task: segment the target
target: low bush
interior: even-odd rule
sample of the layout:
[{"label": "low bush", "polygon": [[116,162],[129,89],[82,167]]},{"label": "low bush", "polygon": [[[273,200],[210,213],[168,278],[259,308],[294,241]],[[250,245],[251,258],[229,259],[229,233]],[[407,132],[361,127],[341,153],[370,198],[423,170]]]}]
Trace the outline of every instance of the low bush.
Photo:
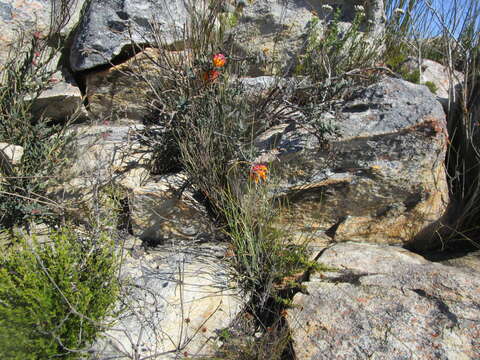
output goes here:
[{"label": "low bush", "polygon": [[365,21],[365,10],[359,8],[352,23],[347,29],[342,29],[340,22],[341,16],[341,9],[336,10],[331,21],[314,17],[310,24],[304,54],[300,54],[296,72],[297,75],[305,75],[310,77],[315,81],[328,81],[342,76],[349,71],[356,69],[362,69],[371,67],[375,65],[381,57],[381,41],[372,38],[371,34],[367,31],[360,31],[366,26]]},{"label": "low bush", "polygon": [[57,125],[47,118],[35,116],[32,111],[33,103],[38,96],[52,84],[56,58],[62,48],[58,40],[54,43],[54,33],[43,35],[37,33],[29,34],[23,33],[11,50],[10,54],[2,68],[0,76],[0,142],[21,146],[24,152],[19,164],[9,167],[7,163],[0,163],[0,229],[10,229],[16,226],[27,226],[32,222],[40,222],[58,224],[63,212],[62,207],[47,196],[48,188],[59,182],[64,170],[72,157],[74,133],[70,129],[73,119]]},{"label": "low bush", "polygon": [[98,238],[84,238],[65,228],[52,234],[47,242],[41,243],[35,239],[18,236],[10,247],[2,246],[0,258],[0,355],[1,359],[23,360],[52,359],[50,358],[71,359],[80,358],[85,347],[89,346],[102,326],[106,317],[110,315],[119,290],[118,277],[118,260],[111,240],[103,235]]}]

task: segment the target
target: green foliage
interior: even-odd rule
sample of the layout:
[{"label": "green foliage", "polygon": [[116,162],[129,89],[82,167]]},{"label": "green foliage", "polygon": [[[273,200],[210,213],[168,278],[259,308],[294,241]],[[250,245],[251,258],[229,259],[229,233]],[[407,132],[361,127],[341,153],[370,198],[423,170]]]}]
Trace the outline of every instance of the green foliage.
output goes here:
[{"label": "green foliage", "polygon": [[405,71],[401,72],[401,74],[405,80],[406,80],[413,83],[418,84],[420,83],[420,72],[417,68],[416,70],[409,72],[410,71]]},{"label": "green foliage", "polygon": [[111,240],[102,235],[98,238],[82,238],[66,228],[50,235],[50,241],[41,245],[37,240],[20,237],[14,240],[14,245],[2,249],[0,257],[0,354],[3,359],[21,360],[58,358],[63,359],[75,359],[80,357],[80,351],[90,344],[101,327],[100,323],[111,313],[112,305],[116,299],[119,288],[117,279],[118,263]]},{"label": "green foliage", "polygon": [[340,25],[341,11],[339,8],[334,15],[332,21],[326,25],[317,17],[313,18],[309,26],[307,42],[305,53],[301,55],[296,70],[296,75],[307,75],[315,81],[322,81],[340,76],[351,70],[364,68],[372,66],[379,60],[379,48],[375,46],[368,31],[361,31],[361,28],[365,26],[365,15],[362,11],[357,13],[351,25],[347,30],[343,30]]},{"label": "green foliage", "polygon": [[429,81],[425,82],[424,85],[426,85],[433,94],[437,94],[436,93],[438,89],[438,88],[433,82]]},{"label": "green foliage", "polygon": [[4,66],[0,75],[0,142],[22,146],[25,151],[19,165],[10,166],[6,163],[0,163],[0,230],[20,225],[26,226],[31,222],[56,222],[62,212],[54,202],[47,198],[47,189],[58,181],[72,154],[74,133],[68,131],[71,121],[61,124],[54,124],[48,119],[34,115],[32,111],[33,102],[49,85],[54,71],[49,69],[51,63],[60,50],[59,46],[49,46],[49,38],[41,39],[37,36],[25,34],[14,47]]}]

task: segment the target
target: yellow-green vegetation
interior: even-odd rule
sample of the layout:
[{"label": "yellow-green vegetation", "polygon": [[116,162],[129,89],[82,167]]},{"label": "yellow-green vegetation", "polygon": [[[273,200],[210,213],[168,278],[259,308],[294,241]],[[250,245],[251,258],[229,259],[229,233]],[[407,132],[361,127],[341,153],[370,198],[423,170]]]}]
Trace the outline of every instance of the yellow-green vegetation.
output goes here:
[{"label": "yellow-green vegetation", "polygon": [[103,234],[97,238],[83,237],[68,229],[61,229],[42,241],[26,236],[17,236],[10,238],[11,244],[2,246],[0,257],[0,351],[3,359],[22,360],[32,360],[56,358],[65,359],[75,359],[80,357],[84,348],[89,346],[94,339],[99,329],[103,328],[106,317],[112,314],[112,306],[118,294],[119,286],[117,279],[119,265],[112,241]]},{"label": "yellow-green vegetation", "polygon": [[[75,133],[72,129],[73,119],[57,122],[33,111],[33,102],[57,80],[52,77],[62,48],[58,33],[68,17],[68,0],[55,3],[60,12],[55,20],[55,26],[46,34],[21,32],[18,41],[13,44],[8,58],[3,60],[0,76],[0,142],[23,147],[23,156],[14,164],[0,157],[0,358],[16,360],[63,359],[76,359],[86,355],[85,350],[92,345],[99,331],[109,324],[104,321],[111,315],[119,292],[118,272],[119,262],[111,236],[102,230],[116,225],[114,212],[103,211],[88,217],[92,220],[90,225],[82,227],[69,217],[70,210],[66,204],[50,195],[52,190],[66,181],[64,170],[70,165],[73,158]],[[118,195],[115,189],[106,188],[98,206],[118,209]],[[40,227],[43,233],[37,237],[33,235]]]}]

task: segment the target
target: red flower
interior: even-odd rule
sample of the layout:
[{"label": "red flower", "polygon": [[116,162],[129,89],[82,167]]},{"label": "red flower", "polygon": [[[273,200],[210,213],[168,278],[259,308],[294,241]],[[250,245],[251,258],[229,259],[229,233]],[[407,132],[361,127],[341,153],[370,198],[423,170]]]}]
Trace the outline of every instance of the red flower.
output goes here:
[{"label": "red flower", "polygon": [[265,181],[267,180],[267,173],[268,169],[266,165],[262,164],[253,164],[250,170],[250,179],[258,183],[260,180]]},{"label": "red flower", "polygon": [[214,66],[219,68],[224,66],[226,63],[226,56],[220,53],[213,56],[213,62]]},{"label": "red flower", "polygon": [[210,70],[206,72],[205,72],[203,77],[205,82],[212,82],[216,80],[220,75],[220,72],[219,72],[215,70]]}]

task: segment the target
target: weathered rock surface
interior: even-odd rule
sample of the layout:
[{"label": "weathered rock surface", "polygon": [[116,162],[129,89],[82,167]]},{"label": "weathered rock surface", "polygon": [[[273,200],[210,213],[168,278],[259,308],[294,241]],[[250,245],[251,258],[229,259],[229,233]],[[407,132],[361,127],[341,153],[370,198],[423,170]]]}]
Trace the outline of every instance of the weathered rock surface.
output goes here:
[{"label": "weathered rock surface", "polygon": [[[23,31],[27,33],[33,33],[34,31],[45,32],[50,28],[51,22],[52,0],[4,0],[0,2],[0,17],[2,25],[2,32],[0,35],[0,65],[8,53],[10,44],[17,40],[19,31]],[[66,36],[74,27],[78,22],[80,18],[81,10],[83,6],[84,0],[70,1],[70,19],[60,34]],[[54,20],[59,17],[54,16]]]},{"label": "weathered rock surface", "polygon": [[0,142],[0,151],[5,158],[4,160],[9,162],[11,165],[15,165],[19,163],[20,163],[21,160],[23,155],[24,150],[23,147],[6,143],[4,143]]},{"label": "weathered rock surface", "polygon": [[186,2],[182,0],[126,0],[122,1],[112,0],[92,0],[76,33],[72,47],[70,60],[72,69],[78,71],[89,69],[102,65],[108,64],[126,48],[133,43],[142,44],[147,44],[153,41],[152,32],[152,23],[157,23],[160,36],[167,46],[182,40],[183,28],[188,18],[188,12]]},{"label": "weathered rock surface", "polygon": [[369,244],[343,243],[334,245],[320,255],[318,262],[339,270],[313,275],[305,285],[308,295],[298,293],[293,300],[295,306],[289,312],[287,319],[291,329],[295,353],[298,360],[340,359],[383,359],[480,359],[480,286],[479,273],[471,270],[450,267],[430,262],[419,256],[397,247]]},{"label": "weathered rock surface", "polygon": [[71,167],[66,176],[66,180],[61,186],[51,189],[52,195],[63,201],[73,201],[77,203],[75,207],[82,203],[87,209],[91,209],[98,194],[98,190],[108,184],[119,185],[128,184],[132,186],[139,186],[148,176],[147,166],[150,156],[150,151],[135,141],[135,133],[141,127],[137,126],[117,125],[102,124],[104,125],[84,125],[76,127],[76,153]]},{"label": "weathered rock surface", "polygon": [[210,221],[204,207],[196,200],[185,176],[181,174],[166,175],[152,177],[148,171],[151,151],[139,143],[136,135],[142,126],[97,125],[79,127],[77,138],[77,156],[70,172],[71,179],[56,190],[57,196],[65,200],[79,201],[90,210],[98,198],[98,190],[107,185],[113,185],[121,189],[122,195],[128,203],[128,217],[133,234],[150,244],[158,245],[177,240],[204,241],[212,239],[212,231]]},{"label": "weathered rock surface", "polygon": [[457,256],[451,256],[450,258],[439,260],[443,264],[449,266],[457,267],[469,269],[476,271],[480,273],[480,251],[475,251],[468,253],[454,254]]},{"label": "weathered rock surface", "polygon": [[136,120],[141,121],[151,110],[147,107],[150,100],[151,90],[146,80],[156,73],[153,61],[158,57],[158,51],[151,49],[147,49],[120,65],[115,66],[103,71],[88,73],[85,78],[86,84],[86,92],[89,105],[89,111],[93,118],[97,119],[115,121],[123,119]]},{"label": "weathered rock surface", "polygon": [[[420,83],[432,82],[436,88],[435,96],[437,96],[437,100],[441,102],[444,109],[448,110],[450,96],[452,98],[452,104],[455,106],[459,99],[456,89],[464,80],[464,76],[460,71],[455,71],[451,74],[449,74],[448,68],[434,61],[427,59],[423,59],[419,68],[418,59],[410,58],[405,64],[410,71],[417,71],[421,70]],[[452,94],[450,94],[450,78],[452,82]]]},{"label": "weathered rock surface", "polygon": [[[325,1],[313,1],[297,0],[286,2],[281,2],[274,0],[256,0],[245,5],[238,19],[238,25],[233,30],[238,48],[249,54],[255,54],[264,60],[265,66],[251,68],[251,75],[258,75],[275,73],[279,74],[292,69],[295,59],[303,51],[308,31],[308,25],[315,16],[328,22],[337,8],[341,9],[342,16],[340,20],[342,27],[347,28],[355,16],[355,5],[366,5],[366,23],[370,20],[373,24],[371,30],[373,34],[381,33],[385,22],[383,12],[384,6],[382,1],[370,0],[366,2],[362,0],[348,1],[341,0]],[[326,10],[322,5],[331,5],[334,10]]]},{"label": "weathered rock surface", "polygon": [[[161,25],[158,27],[160,36],[167,46],[183,41],[182,29],[192,11],[203,11],[204,7],[202,0],[196,2],[194,8],[189,9],[182,0],[167,1],[129,0],[121,2],[110,0],[93,0],[87,10],[86,14],[76,35],[71,54],[71,65],[74,71],[80,71],[111,63],[114,58],[122,53],[124,49],[133,43],[150,45],[153,41],[152,32],[152,22]],[[322,9],[322,5],[329,3],[335,8],[342,8],[342,21],[349,24],[355,15],[354,5],[365,5],[364,0],[348,1],[308,1],[300,0],[284,3],[273,0],[258,0],[253,2],[237,2],[237,7],[229,16],[236,17],[238,22],[234,29],[238,46],[247,52],[278,59],[284,68],[302,49],[309,22],[316,13],[322,19],[328,19],[333,14]],[[371,20],[371,30],[373,34],[381,32],[384,26],[383,1],[369,0],[366,4],[366,21]]]},{"label": "weathered rock surface", "polygon": [[114,174],[120,174],[137,167],[144,167],[148,163],[150,156],[150,152],[136,141],[136,134],[142,127],[138,125],[115,125],[104,124],[89,126],[85,125],[77,127],[77,162],[72,168],[75,173],[86,178],[90,177],[94,178],[98,181],[110,181],[114,176]]},{"label": "weathered rock surface", "polygon": [[180,239],[193,241],[206,240],[211,240],[213,230],[205,210],[196,200],[188,184],[188,179],[181,174],[152,177],[147,183],[129,189],[129,204],[132,229],[134,235],[149,243],[160,244]]},{"label": "weathered rock surface", "polygon": [[263,158],[278,158],[284,179],[283,190],[293,209],[284,216],[291,230],[304,232],[305,237],[322,230],[336,241],[347,240],[399,244],[407,242],[422,229],[441,217],[448,202],[448,192],[444,164],[445,152],[447,141],[445,115],[440,104],[425,86],[415,85],[398,79],[387,78],[367,88],[338,106],[336,114],[324,114],[323,123],[336,125],[341,136],[337,138],[333,137],[326,143],[313,134],[314,130],[308,126],[299,125],[279,126],[259,144],[271,150]]},{"label": "weathered rock surface", "polygon": [[75,115],[86,117],[87,115],[86,111],[82,103],[83,101],[83,97],[81,92],[74,80],[69,77],[64,77],[61,72],[56,72],[51,79],[51,86],[42,92],[35,99],[32,105],[32,113],[37,117],[41,117],[41,116],[58,121],[63,121]]},{"label": "weathered rock surface", "polygon": [[229,276],[229,272],[224,258],[225,248],[209,244],[193,247],[161,247],[145,251],[136,246],[127,256],[124,263],[122,277],[130,282],[124,289],[121,306],[125,310],[113,328],[104,334],[104,338],[98,341],[93,359],[130,359],[135,358],[172,359],[208,356],[214,354],[220,330],[227,327],[237,314],[241,311],[243,303]]}]

